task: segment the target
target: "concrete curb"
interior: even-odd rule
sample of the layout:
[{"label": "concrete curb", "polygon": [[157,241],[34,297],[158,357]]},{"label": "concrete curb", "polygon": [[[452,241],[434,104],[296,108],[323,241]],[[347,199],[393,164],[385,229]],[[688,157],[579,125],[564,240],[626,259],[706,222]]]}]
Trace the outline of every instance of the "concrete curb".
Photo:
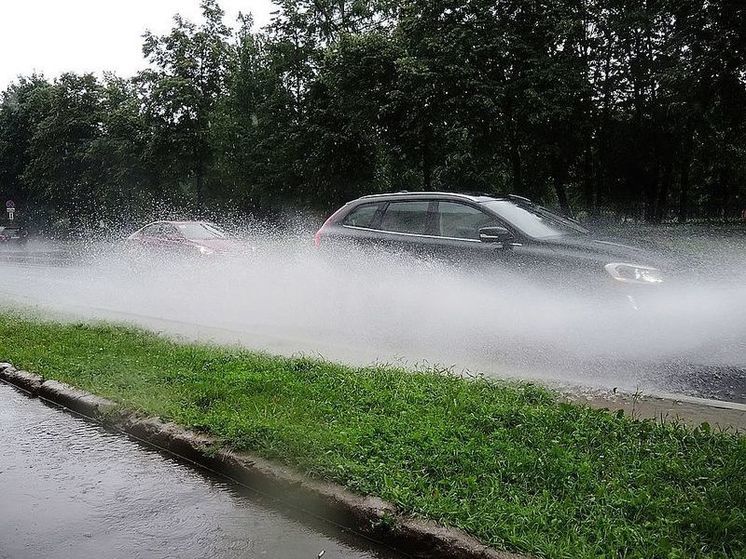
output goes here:
[{"label": "concrete curb", "polygon": [[216,439],[189,431],[177,425],[119,410],[115,403],[57,381],[44,379],[38,375],[15,369],[10,363],[0,363],[0,380],[27,391],[32,397],[39,397],[75,411],[97,421],[223,474],[288,504],[357,532],[386,543],[415,557],[439,557],[457,559],[531,559],[527,556],[493,550],[461,530],[401,514],[395,506],[378,498],[357,495],[339,485],[311,479],[289,468],[248,453],[238,453],[220,448]]},{"label": "concrete curb", "polygon": [[15,369],[11,364],[2,362],[0,365],[0,378],[28,392],[33,396],[36,396],[44,380],[38,375]]},{"label": "concrete curb", "polygon": [[645,397],[671,401],[688,403],[694,405],[705,408],[711,408],[737,411],[740,412],[746,412],[746,404],[735,402],[711,399],[672,393],[662,392],[652,392],[644,395]]}]

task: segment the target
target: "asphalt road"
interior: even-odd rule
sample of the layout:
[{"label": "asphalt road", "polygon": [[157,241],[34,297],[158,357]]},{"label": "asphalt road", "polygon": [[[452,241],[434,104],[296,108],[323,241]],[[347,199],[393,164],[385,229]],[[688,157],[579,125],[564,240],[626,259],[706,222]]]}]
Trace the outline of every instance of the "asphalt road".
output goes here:
[{"label": "asphalt road", "polygon": [[29,250],[28,262],[16,253],[13,261],[0,262],[0,305],[32,310],[41,316],[66,320],[99,319],[129,323],[187,339],[237,345],[284,355],[310,354],[354,364],[389,363],[413,367],[434,365],[492,376],[534,380],[564,387],[587,387],[594,390],[678,394],[746,403],[746,291],[739,281],[729,291],[710,289],[706,298],[690,293],[671,301],[665,326],[652,319],[625,328],[628,318],[577,313],[572,302],[558,300],[553,294],[527,291],[509,299],[492,297],[482,286],[465,284],[460,278],[417,275],[417,269],[390,269],[376,278],[365,268],[342,275],[325,269],[296,252],[277,250],[278,257],[255,262],[237,264],[158,262],[155,268],[136,273],[115,253],[102,250],[103,258],[81,258],[79,252],[38,246]]},{"label": "asphalt road", "polygon": [[325,559],[344,558],[392,559],[400,555],[296,511],[282,511],[251,491],[128,439],[36,399],[31,399],[0,381],[0,558],[112,558],[261,558],[316,559],[323,550]]}]

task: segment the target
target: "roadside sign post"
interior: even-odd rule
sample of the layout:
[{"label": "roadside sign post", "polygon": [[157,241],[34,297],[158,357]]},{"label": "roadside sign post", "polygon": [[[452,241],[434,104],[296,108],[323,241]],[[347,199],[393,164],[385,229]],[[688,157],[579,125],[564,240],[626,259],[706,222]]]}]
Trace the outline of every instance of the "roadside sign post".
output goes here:
[{"label": "roadside sign post", "polygon": [[6,203],[6,208],[8,215],[8,217],[9,221],[13,221],[14,218],[15,206],[14,202],[12,200],[8,200]]}]

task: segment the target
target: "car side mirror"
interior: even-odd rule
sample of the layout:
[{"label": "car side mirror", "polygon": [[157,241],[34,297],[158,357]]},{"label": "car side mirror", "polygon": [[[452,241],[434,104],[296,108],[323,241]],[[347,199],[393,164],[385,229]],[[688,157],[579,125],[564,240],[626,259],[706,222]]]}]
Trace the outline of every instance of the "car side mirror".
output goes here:
[{"label": "car side mirror", "polygon": [[504,243],[512,241],[514,238],[511,232],[506,228],[499,226],[492,226],[490,227],[484,227],[479,230],[479,241],[487,243]]}]

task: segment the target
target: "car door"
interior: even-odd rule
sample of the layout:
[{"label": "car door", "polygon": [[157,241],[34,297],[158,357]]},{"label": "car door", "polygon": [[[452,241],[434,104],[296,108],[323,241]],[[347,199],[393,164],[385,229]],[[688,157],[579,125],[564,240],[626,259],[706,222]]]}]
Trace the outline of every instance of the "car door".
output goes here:
[{"label": "car door", "polygon": [[177,228],[173,224],[165,223],[161,232],[162,245],[169,254],[181,254],[188,253],[188,249],[191,248],[191,244]]},{"label": "car door", "polygon": [[434,224],[435,234],[438,238],[437,249],[437,254],[452,263],[476,265],[492,264],[498,262],[505,262],[512,263],[515,259],[513,243],[491,242],[481,242],[480,237],[480,229],[487,227],[506,227],[495,215],[480,208],[476,205],[454,200],[438,200],[434,215]]},{"label": "car door", "polygon": [[388,203],[383,210],[379,221],[376,225],[377,233],[377,240],[380,246],[389,251],[407,253],[423,257],[433,256],[438,241],[433,234],[433,214],[435,207],[435,200],[423,200],[395,200]]}]

